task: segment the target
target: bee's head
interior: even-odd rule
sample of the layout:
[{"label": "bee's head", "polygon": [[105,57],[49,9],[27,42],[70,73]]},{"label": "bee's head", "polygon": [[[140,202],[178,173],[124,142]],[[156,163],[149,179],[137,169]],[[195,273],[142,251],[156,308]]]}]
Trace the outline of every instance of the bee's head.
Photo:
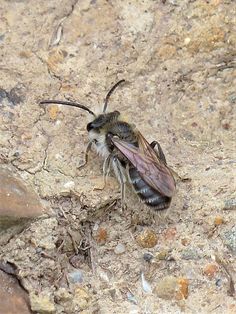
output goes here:
[{"label": "bee's head", "polygon": [[105,128],[112,122],[117,120],[120,114],[120,112],[118,111],[114,111],[109,113],[104,113],[99,115],[91,122],[87,124],[87,130],[88,132],[93,131],[100,133],[101,129]]}]

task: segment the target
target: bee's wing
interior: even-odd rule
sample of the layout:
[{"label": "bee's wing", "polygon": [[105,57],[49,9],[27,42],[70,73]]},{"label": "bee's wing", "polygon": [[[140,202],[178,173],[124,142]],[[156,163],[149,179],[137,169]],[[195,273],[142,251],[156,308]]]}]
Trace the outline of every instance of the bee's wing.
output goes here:
[{"label": "bee's wing", "polygon": [[129,143],[119,139],[120,138],[113,137],[112,140],[113,143],[117,148],[131,163],[137,170],[144,181],[154,189],[164,195],[168,197],[172,197],[175,190],[175,182],[170,170],[165,164],[160,161],[155,151],[154,150],[143,137],[140,133],[138,133],[139,147],[137,147]]}]

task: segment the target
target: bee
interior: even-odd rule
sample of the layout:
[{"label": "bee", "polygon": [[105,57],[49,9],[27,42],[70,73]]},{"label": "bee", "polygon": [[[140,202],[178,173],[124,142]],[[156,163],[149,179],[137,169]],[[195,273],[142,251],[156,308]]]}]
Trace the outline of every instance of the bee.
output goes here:
[{"label": "bee", "polygon": [[97,153],[104,158],[103,167],[104,187],[105,189],[107,178],[112,168],[120,184],[122,208],[125,208],[125,191],[126,183],[129,182],[140,199],[149,207],[157,211],[167,209],[170,205],[172,197],[175,191],[176,185],[171,169],[167,165],[166,159],[160,144],[156,141],[149,143],[137,129],[135,126],[128,123],[123,120],[119,111],[106,112],[109,99],[114,90],[122,83],[126,80],[120,80],[110,89],[106,96],[102,113],[97,115],[87,107],[76,102],[56,100],[45,100],[40,102],[40,104],[59,104],[76,107],[84,110],[93,116],[93,120],[87,124],[87,129],[89,137],[89,142],[86,148],[84,162],[79,168],[84,167],[88,162],[88,157],[90,150],[94,147]]}]

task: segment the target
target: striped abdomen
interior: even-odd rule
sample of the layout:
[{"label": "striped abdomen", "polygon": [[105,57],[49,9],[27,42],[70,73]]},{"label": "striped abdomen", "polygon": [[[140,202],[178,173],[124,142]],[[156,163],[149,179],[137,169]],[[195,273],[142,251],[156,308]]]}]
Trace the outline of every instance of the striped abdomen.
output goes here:
[{"label": "striped abdomen", "polygon": [[153,208],[154,209],[158,210],[162,210],[168,208],[170,204],[171,200],[171,198],[162,195],[147,184],[141,177],[138,172],[134,167],[130,165],[129,170],[129,176],[134,189],[137,194],[146,205]]}]

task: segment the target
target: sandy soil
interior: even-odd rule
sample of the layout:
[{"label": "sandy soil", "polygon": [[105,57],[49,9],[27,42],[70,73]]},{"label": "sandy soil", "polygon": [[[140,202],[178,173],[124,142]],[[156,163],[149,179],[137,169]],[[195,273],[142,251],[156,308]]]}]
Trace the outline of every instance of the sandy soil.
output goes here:
[{"label": "sandy soil", "polygon": [[[0,158],[2,166],[10,168],[35,189],[48,213],[0,248],[1,256],[17,265],[22,283],[29,293],[32,309],[39,313],[181,313],[236,313],[236,301],[232,287],[235,274],[236,235],[235,226],[235,151],[236,53],[236,1],[211,0],[121,1],[54,0],[48,1],[2,1],[0,8],[0,74]],[[86,113],[78,109],[59,106],[39,107],[39,101],[43,99],[73,99],[87,105],[94,110],[101,108],[106,94],[113,83],[124,78],[129,82],[114,93],[109,104],[109,110],[119,110],[136,126],[149,141],[158,140],[161,144],[169,164],[178,174],[191,180],[177,183],[177,191],[171,205],[168,219],[154,215],[140,203],[130,190],[127,194],[127,211],[120,211],[119,186],[112,175],[105,190],[96,190],[102,183],[102,161],[92,152],[87,168],[78,171],[87,144]],[[164,285],[164,296],[157,287],[167,275],[183,279],[189,288],[181,297],[176,297],[175,292]],[[137,239],[144,230],[154,231],[157,243],[154,247],[144,249]],[[148,262],[147,252],[154,254]],[[122,250],[117,249],[118,244],[123,245]]]}]

